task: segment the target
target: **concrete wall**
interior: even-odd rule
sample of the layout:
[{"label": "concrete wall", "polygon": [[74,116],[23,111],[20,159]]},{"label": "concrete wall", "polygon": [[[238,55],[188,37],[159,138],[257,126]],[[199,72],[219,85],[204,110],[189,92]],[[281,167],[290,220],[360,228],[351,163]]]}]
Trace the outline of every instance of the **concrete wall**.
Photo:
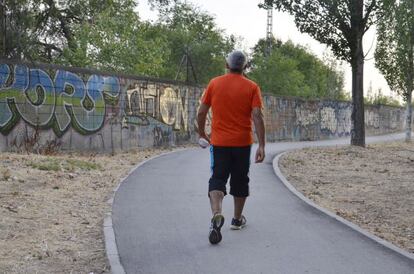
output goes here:
[{"label": "concrete wall", "polygon": [[36,129],[40,133],[39,142],[44,146],[53,141],[60,144],[61,148],[67,150],[86,150],[110,152],[145,147],[171,146],[195,141],[195,115],[203,89],[201,87],[189,86],[174,82],[119,75],[109,75],[82,69],[72,69],[55,66],[43,65],[31,66],[27,64],[7,64],[4,60],[0,64],[0,151],[22,148],[27,142],[28,136],[34,137]]},{"label": "concrete wall", "polygon": [[[195,119],[203,87],[185,85],[177,82],[123,75],[114,75],[82,69],[67,68],[51,65],[33,65],[0,60],[0,151],[19,150],[34,142],[37,147],[51,147],[55,145],[65,150],[111,152],[140,148],[178,145],[193,142],[197,139]],[[318,101],[306,101],[295,98],[280,98],[266,95],[264,98],[268,141],[289,140],[313,140],[349,136],[351,107],[350,102]],[[375,107],[371,106],[366,109],[367,134],[381,134],[403,130],[404,125],[404,109],[381,106]]]},{"label": "concrete wall", "polygon": [[[267,140],[272,141],[292,140],[297,141],[327,139],[350,136],[352,104],[350,102],[332,101],[312,101],[295,98],[282,98],[273,96],[265,95],[264,100],[266,108],[265,118],[266,117]],[[365,113],[366,135],[377,135],[403,131],[405,126],[405,109],[381,105],[375,106],[367,105],[365,108]]]}]

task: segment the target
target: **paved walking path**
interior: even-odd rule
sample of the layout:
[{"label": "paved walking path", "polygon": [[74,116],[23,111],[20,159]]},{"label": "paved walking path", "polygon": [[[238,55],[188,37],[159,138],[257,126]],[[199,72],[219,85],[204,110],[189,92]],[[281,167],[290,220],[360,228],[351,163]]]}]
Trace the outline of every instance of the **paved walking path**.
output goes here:
[{"label": "paved walking path", "polygon": [[[192,149],[169,154],[148,162],[131,174],[121,186],[116,194],[113,206],[113,222],[116,239],[122,265],[127,273],[167,273],[171,274],[198,273],[295,273],[394,273],[414,273],[414,261],[384,247],[309,206],[295,196],[277,179],[272,168],[272,160],[279,152],[294,148],[343,144],[348,144],[349,140],[342,139],[330,141],[268,144],[266,162],[260,165],[252,164],[251,171],[251,196],[247,202],[245,212],[249,225],[242,231],[231,231],[229,227],[232,215],[232,200],[230,195],[225,198],[224,205],[225,224],[222,230],[223,238],[222,242],[214,247],[208,243],[208,233],[210,213],[207,195],[207,183],[210,174],[208,150]],[[401,139],[404,135],[388,135],[390,136],[368,138],[367,142],[374,142]]]}]

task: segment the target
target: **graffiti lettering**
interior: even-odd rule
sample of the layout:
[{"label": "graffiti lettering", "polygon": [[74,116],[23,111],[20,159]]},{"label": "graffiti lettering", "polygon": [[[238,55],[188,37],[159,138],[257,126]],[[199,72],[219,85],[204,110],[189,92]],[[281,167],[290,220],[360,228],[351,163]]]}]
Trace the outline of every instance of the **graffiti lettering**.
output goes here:
[{"label": "graffiti lettering", "polygon": [[71,126],[81,134],[90,134],[98,131],[104,123],[107,105],[113,105],[119,96],[120,90],[120,85],[117,78],[91,75],[85,83],[80,76],[73,73],[61,70],[57,71],[53,81],[45,71],[38,69],[31,69],[23,65],[15,65],[14,68],[5,64],[0,64],[0,132],[6,134],[17,124],[20,118],[30,125],[44,129],[52,128],[57,136],[61,136]]},{"label": "graffiti lettering", "polygon": [[337,121],[335,113],[335,109],[330,107],[325,107],[321,109],[321,129],[325,129],[330,131],[331,133],[335,133],[337,129],[337,125],[338,121]]},{"label": "graffiti lettering", "polygon": [[159,146],[164,146],[169,144],[170,134],[168,131],[163,131],[162,128],[156,126],[153,130],[154,138],[154,146],[158,147]]},{"label": "graffiti lettering", "polygon": [[[39,142],[60,142],[65,149],[107,151],[125,150],[131,148],[184,144],[198,139],[197,111],[200,106],[203,88],[176,83],[168,84],[164,81],[157,81],[135,77],[111,76],[85,72],[79,73],[71,69],[55,69],[54,66],[44,65],[40,68],[18,64],[4,64],[0,63],[0,132],[8,137],[0,137],[0,151],[9,150],[13,145],[13,140],[19,141],[30,136],[31,132],[38,132],[42,138]],[[311,101],[295,98],[286,98],[264,95],[264,101],[267,141],[286,140],[312,140],[350,136],[352,104],[348,102],[331,101],[327,100]],[[404,128],[405,118],[404,109],[385,106],[367,106],[365,110],[366,134],[381,134],[398,131]],[[205,131],[210,132],[212,117],[209,113]]]},{"label": "graffiti lettering", "polygon": [[307,126],[315,124],[319,122],[319,114],[317,108],[316,110],[312,109],[307,109],[302,107],[298,107],[295,109],[297,120],[297,124],[303,126]]},{"label": "graffiti lettering", "polygon": [[149,116],[157,119],[167,125],[172,126],[174,130],[188,131],[189,119],[188,115],[189,111],[188,106],[188,91],[189,90],[169,87],[156,87],[155,85],[135,84],[134,88],[127,90],[127,109],[124,121],[129,124],[140,125],[148,125],[149,123],[147,117]]},{"label": "graffiti lettering", "polygon": [[372,111],[365,111],[365,122],[366,126],[375,128],[379,128],[379,124],[380,120],[379,114]]},{"label": "graffiti lettering", "polygon": [[155,118],[157,115],[157,99],[159,96],[159,89],[154,85],[139,84],[135,84],[135,88],[127,91],[128,100],[129,104],[129,108],[128,115],[136,116],[143,115],[148,115]]},{"label": "graffiti lettering", "polygon": [[338,110],[337,117],[337,125],[338,123],[337,132],[338,136],[345,136],[350,134],[351,128],[351,108],[342,108]]}]

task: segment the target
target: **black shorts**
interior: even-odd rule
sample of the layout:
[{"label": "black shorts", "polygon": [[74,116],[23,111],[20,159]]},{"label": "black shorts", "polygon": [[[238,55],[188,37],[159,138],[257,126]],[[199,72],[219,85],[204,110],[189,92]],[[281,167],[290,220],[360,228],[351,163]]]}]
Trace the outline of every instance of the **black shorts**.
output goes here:
[{"label": "black shorts", "polygon": [[250,163],[250,156],[251,146],[241,147],[228,147],[210,146],[211,160],[211,165],[212,175],[209,181],[209,192],[215,190],[222,191],[226,196],[226,186],[229,176],[231,176],[230,181],[230,194],[236,197],[245,197],[249,196],[249,176],[248,178]]}]

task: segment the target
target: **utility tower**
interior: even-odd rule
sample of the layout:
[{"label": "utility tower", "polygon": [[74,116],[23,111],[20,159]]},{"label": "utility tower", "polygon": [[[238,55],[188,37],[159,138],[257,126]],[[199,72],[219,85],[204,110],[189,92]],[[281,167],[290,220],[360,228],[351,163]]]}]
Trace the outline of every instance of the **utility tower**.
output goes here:
[{"label": "utility tower", "polygon": [[179,80],[179,76],[182,70],[184,65],[186,70],[185,73],[185,81],[188,85],[190,82],[190,68],[191,70],[192,77],[194,82],[192,83],[197,83],[197,79],[194,66],[191,58],[190,51],[188,43],[187,42],[185,49],[184,54],[182,58],[176,75],[175,80]]},{"label": "utility tower", "polygon": [[[190,70],[191,68],[191,72],[194,83],[198,83],[197,79],[194,66],[191,58],[190,49],[190,40],[189,34],[187,29],[186,33],[186,37],[184,53],[181,60],[178,70],[176,74],[175,80],[178,80],[181,72],[185,64],[185,81],[188,85],[190,82]],[[186,6],[187,4],[187,0],[185,0],[184,2]]]},{"label": "utility tower", "polygon": [[267,9],[267,21],[266,40],[266,44],[267,42],[265,53],[266,56],[270,56],[272,48],[272,42],[274,38],[273,33],[273,7],[271,6],[270,5]]}]

